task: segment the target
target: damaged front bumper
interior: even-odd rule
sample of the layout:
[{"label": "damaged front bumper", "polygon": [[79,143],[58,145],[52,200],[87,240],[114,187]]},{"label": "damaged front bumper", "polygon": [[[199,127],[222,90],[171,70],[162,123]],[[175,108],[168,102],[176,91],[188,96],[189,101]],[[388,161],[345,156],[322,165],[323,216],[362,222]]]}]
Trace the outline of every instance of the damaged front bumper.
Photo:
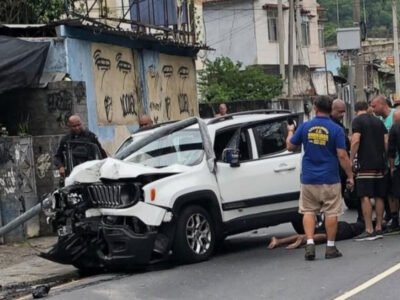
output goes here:
[{"label": "damaged front bumper", "polygon": [[[59,237],[57,244],[47,253],[42,253],[41,257],[63,264],[70,264],[80,269],[112,269],[131,268],[140,265],[147,264],[151,259],[155,245],[155,241],[158,233],[155,228],[139,233],[135,232],[130,225],[102,224],[96,217],[80,224],[75,228],[74,232]],[[141,226],[136,224],[132,226]]]},{"label": "damaged front bumper", "polygon": [[55,246],[48,253],[41,253],[41,257],[59,263],[72,265],[83,270],[126,269],[149,263],[153,258],[167,255],[169,248],[170,240],[163,231],[169,224],[172,218],[172,214],[165,209],[143,202],[141,198],[135,196],[123,202],[115,200],[117,195],[123,195],[124,188],[132,194],[136,188],[127,189],[122,183],[111,186],[91,185],[81,185],[58,191],[53,194],[53,205],[46,213],[52,221],[53,226],[59,237]]}]

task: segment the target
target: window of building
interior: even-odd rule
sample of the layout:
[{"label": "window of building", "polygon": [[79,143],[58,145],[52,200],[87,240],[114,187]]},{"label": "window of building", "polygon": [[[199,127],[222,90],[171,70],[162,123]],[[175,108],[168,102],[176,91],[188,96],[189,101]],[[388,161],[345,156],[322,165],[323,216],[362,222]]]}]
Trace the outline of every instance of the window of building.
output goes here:
[{"label": "window of building", "polygon": [[267,11],[268,31],[268,38],[270,42],[277,42],[278,40],[278,14],[277,9],[268,9]]},{"label": "window of building", "polygon": [[302,36],[302,42],[303,46],[307,46],[306,47],[310,45],[310,31],[309,20],[308,16],[303,15],[302,18],[301,26]]},{"label": "window of building", "polygon": [[324,48],[325,47],[324,40],[324,25],[322,24],[318,24],[318,30],[319,46],[320,48]]}]

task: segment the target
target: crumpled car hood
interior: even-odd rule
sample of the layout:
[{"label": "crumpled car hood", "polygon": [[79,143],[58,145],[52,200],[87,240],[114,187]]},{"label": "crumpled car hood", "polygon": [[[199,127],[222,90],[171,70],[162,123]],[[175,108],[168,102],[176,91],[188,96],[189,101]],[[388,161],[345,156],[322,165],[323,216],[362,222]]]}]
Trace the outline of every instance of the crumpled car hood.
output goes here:
[{"label": "crumpled car hood", "polygon": [[163,168],[155,168],[111,158],[109,158],[102,160],[89,161],[75,167],[68,178],[66,178],[65,185],[70,185],[78,182],[81,183],[99,182],[100,178],[114,180],[129,178],[135,178],[141,175],[150,174],[163,174],[180,173],[190,169],[190,167],[179,165],[173,165]]}]

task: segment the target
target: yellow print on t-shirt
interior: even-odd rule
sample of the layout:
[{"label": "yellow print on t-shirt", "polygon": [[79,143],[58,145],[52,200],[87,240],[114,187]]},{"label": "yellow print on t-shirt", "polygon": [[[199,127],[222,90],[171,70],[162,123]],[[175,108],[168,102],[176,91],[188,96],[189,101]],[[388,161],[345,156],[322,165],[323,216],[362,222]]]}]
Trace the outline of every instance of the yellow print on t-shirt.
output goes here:
[{"label": "yellow print on t-shirt", "polygon": [[329,132],[325,127],[319,126],[313,126],[315,127],[311,127],[308,131],[308,140],[309,142],[317,145],[321,145],[325,146],[327,143],[329,139]]}]

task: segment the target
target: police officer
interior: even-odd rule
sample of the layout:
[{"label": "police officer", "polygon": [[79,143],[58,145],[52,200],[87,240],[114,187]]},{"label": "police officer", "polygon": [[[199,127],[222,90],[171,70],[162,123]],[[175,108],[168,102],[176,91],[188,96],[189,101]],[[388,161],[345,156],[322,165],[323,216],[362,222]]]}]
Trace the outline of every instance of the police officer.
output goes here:
[{"label": "police officer", "polygon": [[[94,151],[89,150],[91,146],[87,143],[93,144],[97,146],[100,152],[101,158],[107,157],[106,153],[99,142],[95,134],[88,130],[83,128],[83,125],[79,116],[77,115],[71,115],[68,119],[67,125],[71,131],[61,139],[61,141],[55,156],[55,164],[59,171],[61,177],[65,177],[67,164],[65,155],[69,147],[72,151],[72,155],[74,156],[74,151],[75,149],[75,154],[81,151],[81,155],[77,155],[74,158],[74,165],[96,158],[92,155],[88,155]],[[76,146],[71,147],[72,144]],[[73,166],[67,166],[70,168]],[[68,174],[69,172],[72,170],[68,170]]]}]

